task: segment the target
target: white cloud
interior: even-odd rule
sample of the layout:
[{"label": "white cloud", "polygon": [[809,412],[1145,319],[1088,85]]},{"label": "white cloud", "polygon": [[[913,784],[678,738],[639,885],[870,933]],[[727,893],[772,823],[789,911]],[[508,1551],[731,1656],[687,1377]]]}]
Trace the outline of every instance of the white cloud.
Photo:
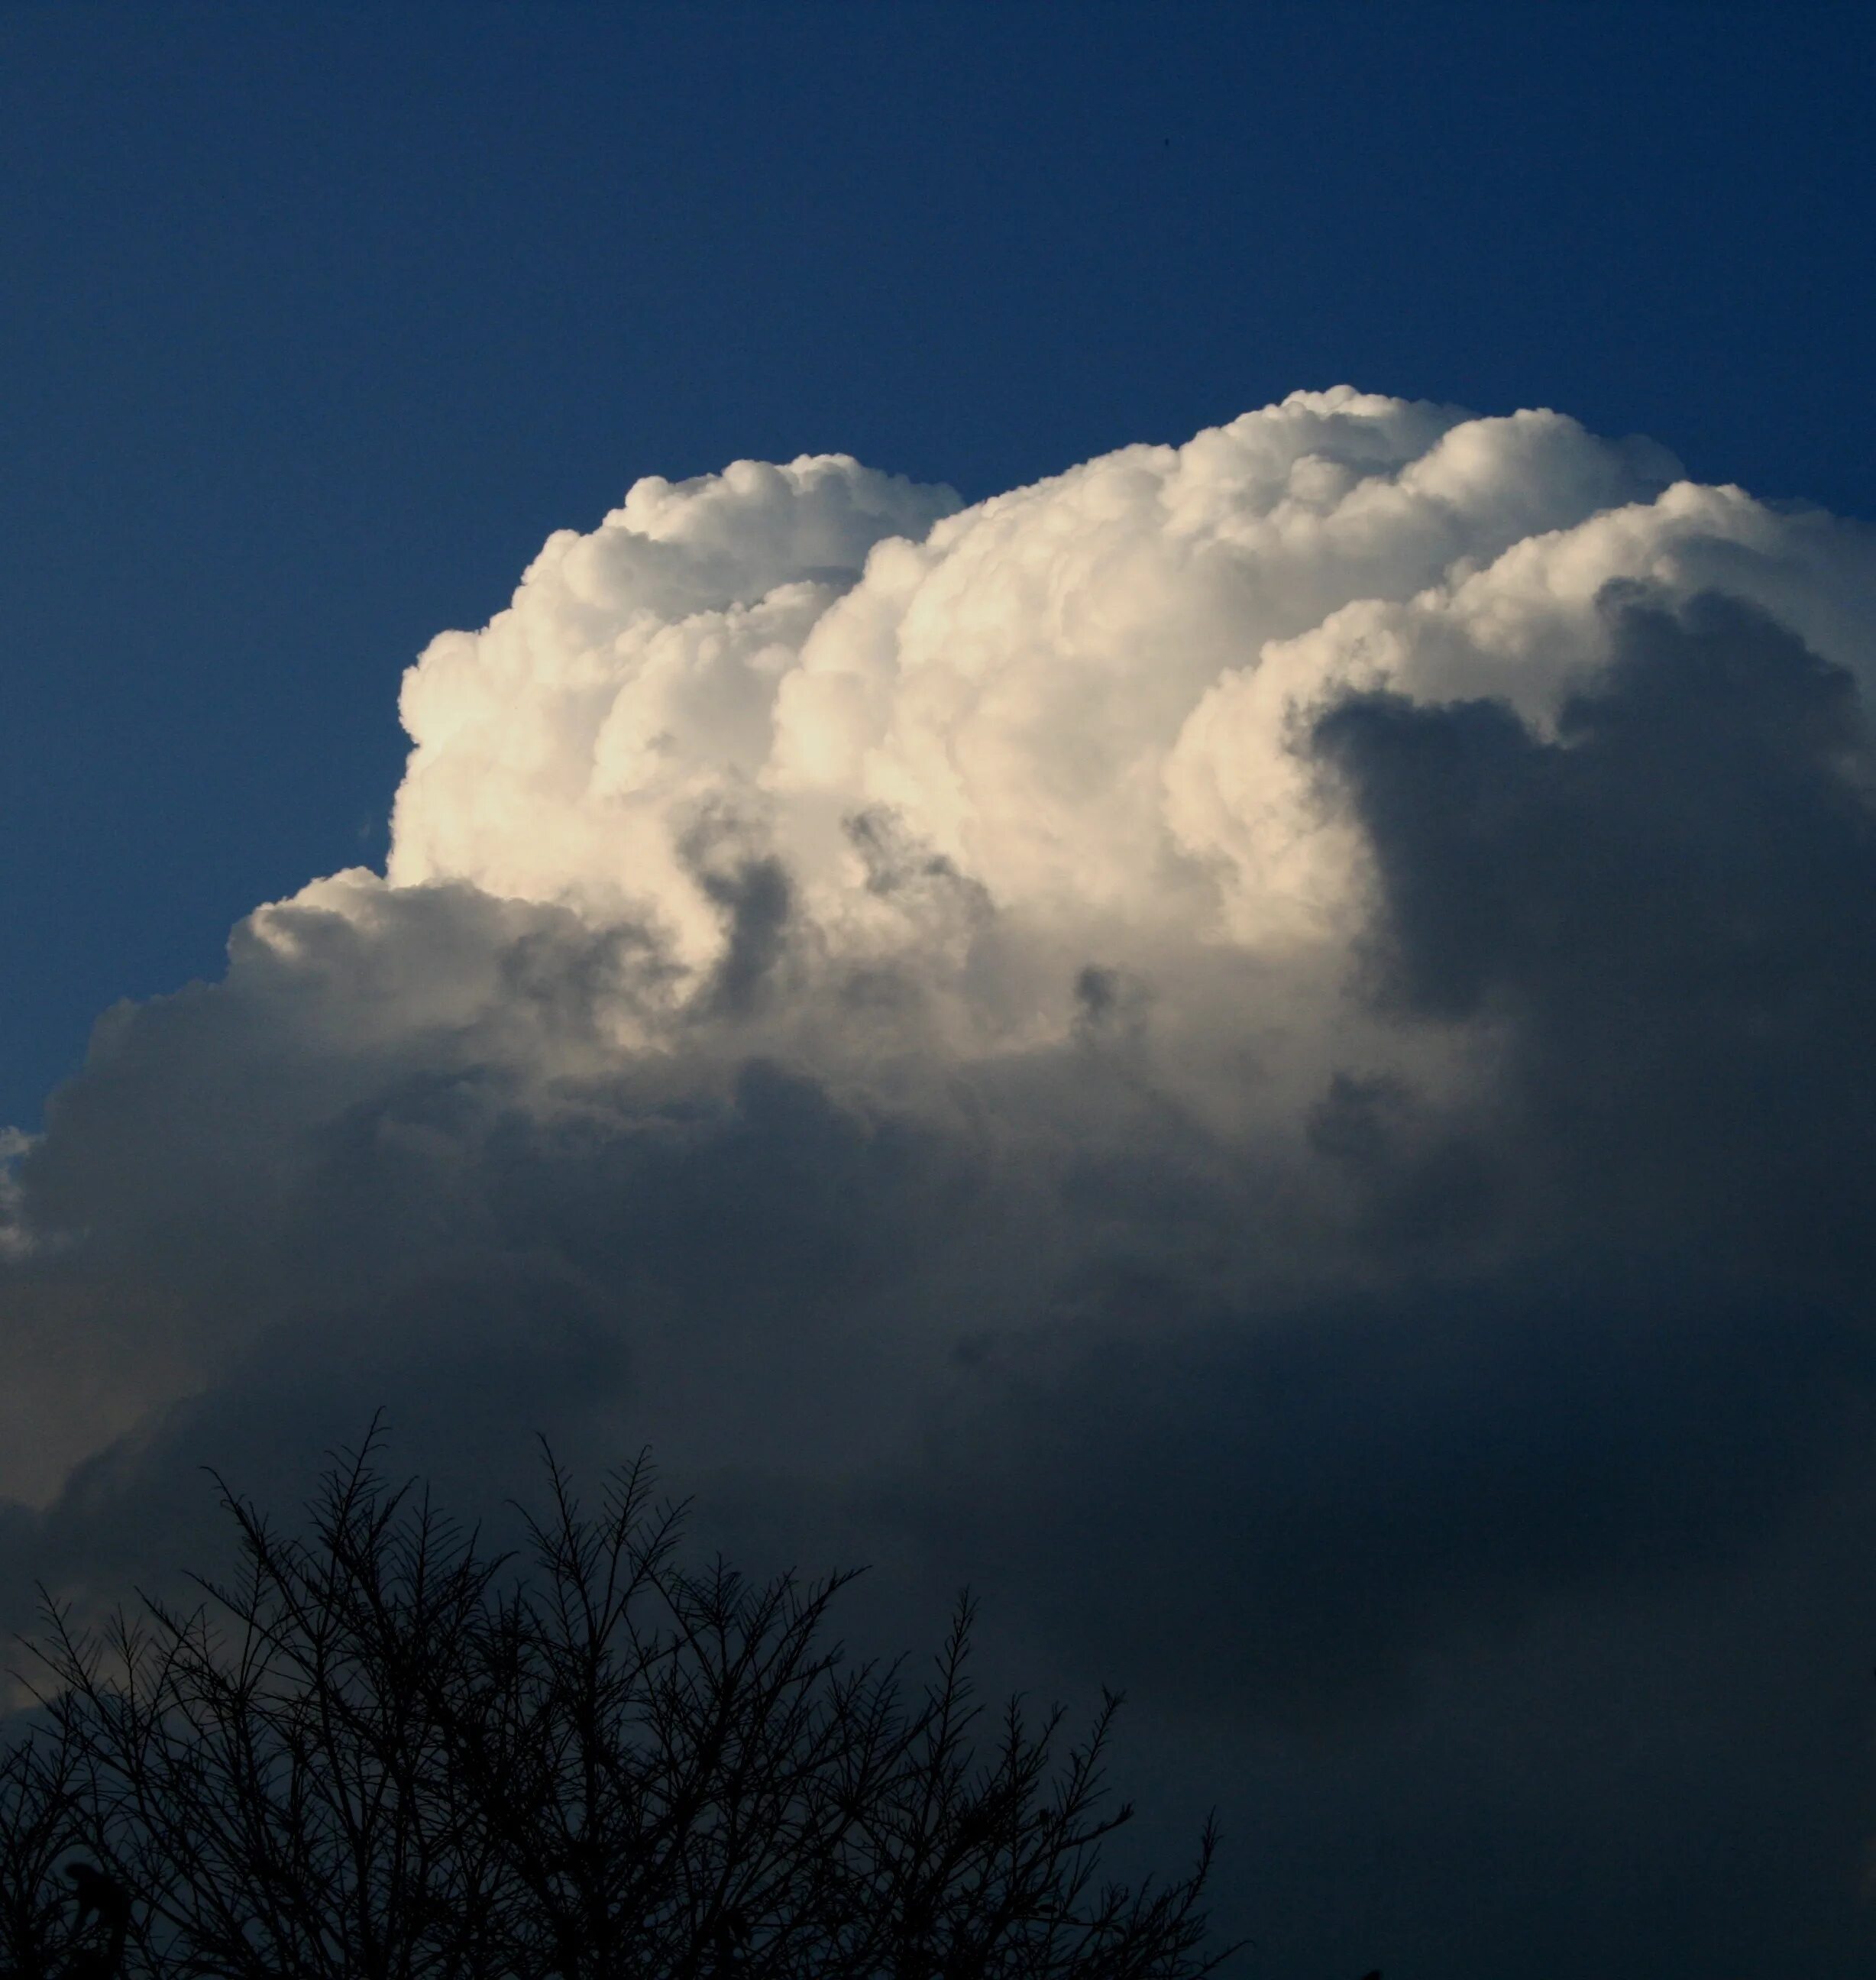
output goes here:
[{"label": "white cloud", "polygon": [[[1806,742],[1786,766],[1807,802],[1765,815],[1762,857],[1741,863],[1742,793],[1712,786],[1708,730],[1755,762],[1764,717],[1838,719],[1781,625],[1865,686],[1876,626],[1876,550],[1866,529],[1688,483],[1651,444],[1601,440],[1552,412],[1491,420],[1342,390],[1296,396],[1175,447],[1134,447],[971,507],[832,456],[636,487],[594,532],[555,535],[489,627],[440,636],[404,681],[411,748],[387,873],[341,872],[254,912],[234,934],[226,981],[111,1015],[33,1145],[9,1143],[0,1274],[0,1495],[53,1509],[44,1531],[81,1553],[162,1468],[238,1424],[253,1449],[345,1433],[375,1403],[465,1412],[460,1440],[545,1424],[606,1449],[655,1434],[678,1467],[761,1478],[763,1503],[881,1506],[928,1539],[972,1493],[945,1453],[995,1446],[978,1469],[1015,1494],[1056,1491],[1069,1527],[1093,1490],[1071,1427],[1134,1403],[1171,1453],[1284,1500],[1313,1543],[1353,1546],[1334,1510],[1374,1490],[1437,1507],[1439,1453],[1480,1424],[1542,1417],[1545,1274],[1609,1242],[1712,1258],[1801,1227],[1782,1190],[1854,1171],[1849,1114],[1866,1072],[1851,1011],[1816,985],[1861,982],[1869,958],[1817,908],[1820,887],[1857,892],[1860,841]],[[1585,694],[1628,708],[1649,669],[1685,702],[1688,761],[1653,727],[1645,773],[1567,712]],[[1772,1174],[1752,1136],[1696,1112],[1738,1071],[1815,1095]],[[1475,1571],[1429,1542],[1381,1576],[1401,1616],[1509,1569],[1476,1534]],[[1151,1371],[1179,1342],[1220,1370],[1190,1450]],[[1428,1285],[1496,1275],[1520,1321],[1435,1324]],[[1378,1303],[1406,1357],[1397,1421],[1347,1303]],[[1268,1412],[1266,1377],[1320,1427],[1340,1500]],[[1559,1463],[1648,1470],[1625,1421]],[[1689,983],[1684,958],[1783,928],[1771,952]],[[1530,852],[1554,815],[1594,851],[1602,866]],[[1383,690],[1389,712],[1321,746],[1323,718]],[[1674,615],[1717,589],[1772,617]],[[1609,585],[1642,586],[1661,623],[1611,613]],[[1659,889],[1625,921],[1616,865]],[[1660,1420],[1695,1437],[1662,1363]],[[1738,696],[1709,663],[1729,640],[1743,656]],[[1569,1546],[1539,1536],[1542,1573],[1571,1572]],[[1608,982],[1613,1002],[1576,1034],[1570,1018]],[[1619,1135],[1594,1108],[1635,1095]]]},{"label": "white cloud", "polygon": [[835,947],[890,942],[842,827],[876,810],[983,886],[998,912],[1056,935],[1156,950],[1167,939],[1266,945],[1337,925],[1352,882],[1346,836],[1324,829],[1291,746],[1293,721],[1341,691],[1384,683],[1421,699],[1496,695],[1542,725],[1602,652],[1594,597],[1612,578],[1645,578],[1680,595],[1716,583],[1780,610],[1828,656],[1856,664],[1875,618],[1867,537],[1825,517],[1780,515],[1734,490],[1692,487],[1657,447],[1600,441],[1555,413],[1483,420],[1343,390],[1298,395],[1174,447],[1132,447],[955,514],[948,490],[918,490],[834,457],[637,488],[594,533],[556,535],[489,628],[437,639],[407,678],[402,706],[415,746],[397,809],[391,883],[456,879],[502,895],[569,904],[592,922],[646,919],[702,972],[723,935],[679,849],[699,816],[725,806],[767,835]]}]

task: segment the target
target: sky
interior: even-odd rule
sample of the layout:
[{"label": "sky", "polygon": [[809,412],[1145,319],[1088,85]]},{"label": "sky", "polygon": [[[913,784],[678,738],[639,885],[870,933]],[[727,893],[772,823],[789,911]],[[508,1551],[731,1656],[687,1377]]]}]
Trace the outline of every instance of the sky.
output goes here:
[{"label": "sky", "polygon": [[386,1405],[400,1452],[472,1500],[526,1476],[532,1431],[595,1467],[651,1441],[711,1535],[755,1560],[873,1560],[867,1626],[916,1635],[965,1580],[984,1593],[994,1666],[1039,1689],[1127,1685],[1136,1770],[1174,1850],[1215,1802],[1227,1833],[1219,1910],[1257,1974],[1843,1975],[1868,1970],[1876,1812],[1875,1345],[1876,1005],[1876,473],[1870,388],[1876,198],[1863,142],[1876,32],[1861,9],[1700,6],[15,8],[0,14],[0,1623],[25,1620],[33,1579],[95,1603],[213,1543],[204,1463],[291,1504],[324,1449]]}]

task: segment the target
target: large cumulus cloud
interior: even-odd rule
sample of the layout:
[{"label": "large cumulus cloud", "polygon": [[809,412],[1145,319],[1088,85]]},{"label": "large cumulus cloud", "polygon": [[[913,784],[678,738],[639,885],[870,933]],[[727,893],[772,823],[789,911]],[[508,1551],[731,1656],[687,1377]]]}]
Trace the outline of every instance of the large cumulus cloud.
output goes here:
[{"label": "large cumulus cloud", "polygon": [[0,1261],[0,1542],[12,1572],[102,1588],[173,1542],[202,1457],[265,1477],[390,1404],[416,1458],[486,1487],[540,1427],[579,1456],[654,1441],[753,1548],[888,1559],[908,1586],[978,1579],[1062,1673],[1121,1668],[1172,1711],[1230,1723],[1360,1710],[1465,1633],[1727,1569],[1859,1479],[1876,1370],[1869,1320],[1876,1187],[1876,842],[1867,703],[1876,659],[1876,544],[1862,527],[1685,481],[1665,452],[1536,411],[1499,420],[1342,391],[1297,396],[1174,447],[1134,447],[974,507],[832,457],[637,487],[596,531],[556,534],[489,627],[439,636],[404,679],[410,751],[387,870],[323,879],[237,929],[224,980],[108,1015],[37,1141],[8,1143]]}]

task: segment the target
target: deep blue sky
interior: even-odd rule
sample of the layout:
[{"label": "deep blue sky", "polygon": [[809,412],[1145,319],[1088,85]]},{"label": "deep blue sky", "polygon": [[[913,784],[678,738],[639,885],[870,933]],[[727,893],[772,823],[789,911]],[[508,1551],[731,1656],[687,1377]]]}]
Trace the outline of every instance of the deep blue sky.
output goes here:
[{"label": "deep blue sky", "polygon": [[1871,396],[1876,184],[1866,134],[1876,70],[1876,9],[1759,6],[1061,5],[813,7],[10,9],[0,16],[0,1120],[30,1125],[104,1005],[216,972],[230,922],[318,872],[378,855],[401,753],[393,710],[398,672],[437,629],[486,619],[550,528],[592,523],[635,477],[830,448],[980,495],[1130,440],[1173,438],[1294,388],[1340,381],[1495,410],[1553,404],[1603,430],[1651,432],[1702,475],[1876,515]]}]

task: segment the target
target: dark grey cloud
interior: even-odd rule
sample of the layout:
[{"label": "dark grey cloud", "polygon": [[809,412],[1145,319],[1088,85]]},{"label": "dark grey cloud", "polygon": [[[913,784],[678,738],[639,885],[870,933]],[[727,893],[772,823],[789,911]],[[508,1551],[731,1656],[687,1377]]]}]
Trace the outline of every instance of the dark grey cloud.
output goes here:
[{"label": "dark grey cloud", "polygon": [[[1491,1125],[1493,1188],[1517,1194],[1530,1228],[1564,1231],[1575,1246],[1657,1253],[1861,1300],[1871,1265],[1872,1158],[1876,1158],[1876,842],[1867,716],[1853,680],[1760,610],[1723,596],[1699,595],[1680,610],[1620,590],[1604,598],[1612,655],[1604,677],[1563,706],[1556,740],[1536,739],[1499,703],[1418,709],[1383,696],[1349,700],[1319,723],[1317,747],[1343,779],[1374,853],[1380,915],[1366,955],[1372,996],[1413,1018],[1489,1025],[1504,1041]],[[1374,1147],[1350,1152],[1353,1165],[1385,1171],[1389,1108],[1379,1095],[1366,1108]]]}]

